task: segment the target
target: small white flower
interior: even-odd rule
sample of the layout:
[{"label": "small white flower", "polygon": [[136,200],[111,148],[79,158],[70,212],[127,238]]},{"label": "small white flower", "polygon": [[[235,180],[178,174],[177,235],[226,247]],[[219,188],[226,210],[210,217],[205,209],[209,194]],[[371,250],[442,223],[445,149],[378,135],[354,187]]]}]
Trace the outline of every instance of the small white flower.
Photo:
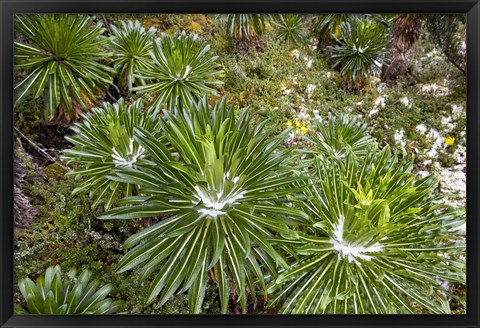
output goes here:
[{"label": "small white flower", "polygon": [[416,126],[416,130],[423,134],[426,132],[426,127],[422,124],[420,124]]},{"label": "small white flower", "polygon": [[412,103],[411,102],[407,97],[404,97],[400,99],[400,101],[405,107],[410,108],[412,107]]},{"label": "small white flower", "polygon": [[291,51],[290,55],[296,59],[298,59],[300,57],[300,53],[299,50],[295,49]]},{"label": "small white flower", "polygon": [[464,108],[463,106],[454,104],[451,104],[452,110],[452,114],[456,117],[458,118],[459,117],[464,113],[465,113]]},{"label": "small white flower", "polygon": [[374,105],[376,106],[385,107],[385,98],[381,96],[380,96],[375,100]]},{"label": "small white flower", "polygon": [[404,129],[400,129],[402,130],[396,130],[394,138],[396,143],[402,145],[403,147],[407,144],[406,143],[404,139]]},{"label": "small white flower", "polygon": [[304,112],[301,112],[296,116],[301,120],[307,120],[311,117],[310,116],[308,113]]},{"label": "small white flower", "polygon": [[313,59],[309,58],[305,56],[304,59],[306,63],[307,68],[311,68],[313,64]]},{"label": "small white flower", "polygon": [[378,113],[379,110],[376,108],[372,109],[369,113],[369,116],[373,116],[374,114]]},{"label": "small white flower", "polygon": [[445,96],[449,94],[450,92],[449,88],[435,84],[426,84],[421,86],[421,90],[426,93],[430,93],[435,96],[437,97],[441,96]]},{"label": "small white flower", "polygon": [[382,82],[383,83],[379,83],[377,87],[378,88],[376,88],[379,93],[383,93],[384,91],[388,89],[388,85],[386,83]]},{"label": "small white flower", "polygon": [[306,90],[308,98],[311,98],[316,87],[316,85],[310,84],[308,84],[306,88]]}]

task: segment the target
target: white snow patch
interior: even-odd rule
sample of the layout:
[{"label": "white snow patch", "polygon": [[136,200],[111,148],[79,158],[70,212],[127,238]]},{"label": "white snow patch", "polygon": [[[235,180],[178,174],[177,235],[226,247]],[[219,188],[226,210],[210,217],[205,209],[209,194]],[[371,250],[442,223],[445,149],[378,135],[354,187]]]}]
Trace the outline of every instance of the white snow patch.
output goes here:
[{"label": "white snow patch", "polygon": [[376,108],[372,109],[369,113],[369,116],[373,116],[374,114],[378,113],[379,110]]},{"label": "white snow patch", "polygon": [[452,113],[454,117],[458,118],[459,117],[463,114],[465,113],[464,108],[463,106],[454,104],[451,104],[452,109]]},{"label": "white snow patch", "polygon": [[306,88],[307,97],[310,98],[313,96],[313,93],[316,88],[316,85],[310,84],[308,84]]}]

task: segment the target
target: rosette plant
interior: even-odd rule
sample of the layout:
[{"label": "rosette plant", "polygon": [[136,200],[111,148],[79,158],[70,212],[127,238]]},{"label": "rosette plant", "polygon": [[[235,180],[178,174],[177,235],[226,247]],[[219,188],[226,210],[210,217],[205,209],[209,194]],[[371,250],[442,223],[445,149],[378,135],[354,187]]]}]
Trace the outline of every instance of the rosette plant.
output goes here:
[{"label": "rosette plant", "polygon": [[359,162],[353,152],[349,151],[342,161],[330,156],[316,157],[315,176],[306,187],[304,206],[312,218],[309,227],[299,234],[299,238],[293,246],[299,259],[270,282],[270,292],[277,292],[271,300],[271,306],[278,306],[280,313],[344,314],[449,313],[448,292],[442,282],[465,283],[464,242],[448,231],[464,222],[464,212],[439,204],[441,197],[435,190],[437,186],[436,178],[429,176],[419,180],[411,173],[412,163],[392,156],[388,146],[381,150],[370,148],[363,162]]},{"label": "rosette plant", "polygon": [[248,40],[254,37],[262,35],[265,31],[266,21],[266,15],[262,14],[228,14],[226,18],[227,33],[230,38],[235,39],[241,39]]},{"label": "rosette plant", "polygon": [[340,27],[343,22],[348,22],[354,18],[354,14],[326,14],[324,15],[319,15],[316,17],[316,21],[314,25],[314,31],[320,34],[321,37],[335,38],[339,38],[341,35],[341,31]]},{"label": "rosette plant", "polygon": [[133,167],[142,163],[147,157],[144,148],[134,140],[134,127],[141,127],[155,134],[158,139],[163,140],[159,133],[159,113],[151,107],[142,112],[143,105],[140,99],[129,105],[121,98],[116,104],[104,103],[102,107],[93,109],[91,113],[83,114],[83,121],[74,124],[71,128],[77,134],[70,136],[65,136],[67,140],[73,144],[74,148],[64,150],[61,158],[68,163],[74,163],[78,165],[66,174],[85,178],[72,193],[88,192],[93,200],[92,208],[97,207],[102,200],[106,209],[110,208],[115,201],[123,197],[130,196],[138,193],[138,189],[134,184],[122,183],[108,179],[108,175],[112,174],[117,168],[126,167]]},{"label": "rosette plant", "polygon": [[[318,37],[318,42],[317,49],[325,51],[327,47],[332,45],[336,43],[336,39],[340,38],[341,34],[341,30],[340,27],[343,22],[348,22],[353,19],[354,19],[355,15],[353,14],[325,14],[314,17],[313,31]],[[330,58],[331,53],[327,52],[328,58]]]},{"label": "rosette plant", "polygon": [[152,26],[147,32],[138,20],[135,21],[121,21],[121,27],[111,26],[112,31],[114,36],[111,41],[112,59],[113,65],[116,70],[119,77],[119,85],[122,89],[127,88],[131,91],[134,85],[145,84],[144,80],[135,77],[134,74],[140,70],[148,68],[145,62],[152,61],[149,52],[153,46],[153,39],[157,30]]},{"label": "rosette plant", "polygon": [[289,226],[304,222],[306,216],[304,212],[285,205],[287,197],[295,192],[293,185],[299,178],[288,165],[291,149],[278,148],[289,131],[277,136],[264,129],[264,123],[253,130],[247,108],[236,119],[234,108],[228,107],[225,98],[212,108],[205,98],[188,109],[172,111],[165,110],[161,123],[164,133],[174,152],[178,153],[177,159],[165,148],[166,144],[144,129],[137,128],[137,141],[150,155],[154,164],[135,168],[125,168],[116,173],[117,181],[140,185],[142,196],[125,198],[125,206],[107,211],[99,218],[104,219],[128,219],[160,216],[165,218],[152,226],[131,236],[123,246],[129,251],[118,264],[118,273],[137,267],[142,279],[153,276],[149,291],[148,303],[153,302],[160,293],[158,305],[164,304],[174,293],[189,291],[190,311],[196,313],[200,311],[207,282],[210,278],[218,287],[222,313],[227,311],[230,294],[236,295],[245,312],[247,303],[247,288],[251,296],[255,297],[257,287],[265,288],[264,271],[275,277],[277,271],[276,265],[287,268],[288,264],[269,242],[268,238],[279,235],[289,239],[295,236]]},{"label": "rosette plant", "polygon": [[306,40],[306,34],[307,30],[306,25],[304,20],[304,16],[296,14],[287,14],[283,15],[279,15],[272,21],[276,28],[277,36],[282,40],[286,42],[291,48],[304,44]]},{"label": "rosette plant", "polygon": [[76,277],[76,270],[69,271],[67,275],[63,275],[60,266],[48,267],[44,275],[39,277],[35,283],[29,278],[25,278],[19,281],[18,285],[21,293],[26,303],[26,309],[18,305],[15,308],[15,314],[112,314],[120,312],[124,306],[124,302],[119,300],[115,301],[107,297],[111,292],[113,288],[110,283],[101,287],[99,280],[91,280],[92,273],[88,270],[83,271],[80,276]]},{"label": "rosette plant", "polygon": [[343,115],[336,118],[330,112],[326,126],[319,121],[316,121],[317,131],[304,137],[309,142],[309,146],[303,151],[310,154],[321,154],[342,160],[350,150],[356,155],[358,160],[363,159],[370,148],[377,147],[376,140],[367,133],[367,125],[360,123],[355,116]]},{"label": "rosette plant", "polygon": [[354,82],[365,83],[372,76],[378,76],[387,52],[388,31],[384,24],[378,23],[368,18],[356,19],[341,23],[340,27],[341,33],[341,37],[337,39],[337,44],[330,47],[334,61],[333,68],[338,68],[341,74],[349,80]]},{"label": "rosette plant", "polygon": [[159,107],[163,102],[176,107],[186,105],[193,101],[198,101],[203,95],[210,94],[216,94],[215,85],[223,83],[216,78],[224,72],[219,69],[220,64],[217,61],[218,57],[210,51],[210,47],[206,42],[202,41],[194,34],[187,35],[183,32],[181,35],[176,34],[172,36],[163,33],[161,38],[157,39],[150,53],[152,60],[151,64],[146,62],[146,68],[140,68],[135,76],[140,79],[143,79],[147,81],[146,85],[134,87],[133,90],[140,94],[149,93],[155,94],[153,105]]},{"label": "rosette plant", "polygon": [[94,17],[84,15],[46,14],[26,14],[15,16],[15,29],[25,37],[28,42],[14,42],[14,48],[15,70],[26,72],[26,76],[15,87],[16,92],[15,104],[21,103],[29,93],[35,98],[42,96],[45,107],[44,115],[46,119],[58,116],[69,121],[73,118],[78,118],[82,111],[90,108],[96,100],[96,96],[104,87],[112,82],[111,74],[115,72],[113,68],[103,64],[103,60],[110,55],[103,50],[108,39],[100,37],[105,32],[101,23],[93,24]]}]

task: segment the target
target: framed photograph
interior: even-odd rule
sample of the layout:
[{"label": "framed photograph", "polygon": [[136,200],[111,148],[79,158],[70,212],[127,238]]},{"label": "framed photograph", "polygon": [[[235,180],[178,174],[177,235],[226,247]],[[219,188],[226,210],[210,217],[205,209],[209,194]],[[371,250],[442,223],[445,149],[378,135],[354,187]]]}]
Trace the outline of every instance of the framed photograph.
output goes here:
[{"label": "framed photograph", "polygon": [[265,1],[184,0],[174,1],[43,1],[1,0],[1,79],[0,244],[0,327],[186,327],[193,326],[390,327],[479,327],[479,280],[478,169],[480,6],[477,0]]}]

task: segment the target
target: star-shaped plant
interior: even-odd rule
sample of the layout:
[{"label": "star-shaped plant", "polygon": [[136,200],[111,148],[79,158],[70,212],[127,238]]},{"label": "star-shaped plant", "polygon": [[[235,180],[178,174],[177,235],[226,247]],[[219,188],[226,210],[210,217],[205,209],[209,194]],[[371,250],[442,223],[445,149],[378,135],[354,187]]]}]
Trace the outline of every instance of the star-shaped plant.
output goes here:
[{"label": "star-shaped plant", "polygon": [[437,181],[432,175],[419,180],[411,172],[411,164],[403,159],[399,161],[391,155],[389,147],[382,149],[370,148],[361,162],[350,149],[342,161],[332,156],[318,156],[315,162],[315,175],[304,189],[307,200],[303,204],[313,220],[305,232],[299,232],[299,240],[292,247],[295,253],[299,255],[298,260],[271,282],[270,292],[277,292],[270,304],[280,307],[280,313],[347,314],[438,313],[450,313],[447,291],[441,282],[465,282],[464,242],[448,232],[465,221],[463,212],[437,203],[443,197],[435,192]]},{"label": "star-shaped plant", "polygon": [[64,150],[62,159],[68,163],[75,163],[79,165],[66,174],[85,178],[72,193],[88,192],[94,200],[92,207],[96,207],[102,200],[106,209],[110,208],[114,202],[125,196],[130,196],[139,192],[134,184],[122,183],[107,179],[108,175],[113,173],[117,168],[126,167],[133,167],[143,162],[147,157],[146,150],[134,140],[134,127],[141,127],[153,132],[160,139],[164,138],[159,135],[159,112],[150,107],[143,111],[143,106],[140,99],[129,105],[121,98],[116,104],[104,103],[101,108],[95,108],[89,113],[83,115],[83,121],[71,127],[77,133],[72,136],[66,136],[67,140],[73,144],[74,148]]},{"label": "star-shaped plant", "polygon": [[132,89],[140,94],[153,93],[155,96],[153,103],[156,106],[166,103],[173,106],[186,105],[193,101],[197,101],[203,96],[207,94],[216,94],[216,90],[212,87],[223,82],[216,79],[223,71],[219,69],[220,64],[216,62],[218,57],[210,51],[210,46],[203,41],[199,40],[198,36],[197,35],[176,34],[172,36],[163,33],[161,38],[157,39],[150,53],[152,63],[145,62],[146,67],[139,68],[136,77],[148,81],[145,86],[138,86]]},{"label": "star-shaped plant", "polygon": [[286,197],[294,193],[293,182],[300,180],[288,165],[291,149],[279,148],[288,131],[275,137],[261,125],[253,130],[248,110],[244,110],[237,119],[233,108],[228,108],[224,99],[212,109],[205,98],[188,109],[171,111],[165,111],[161,122],[162,128],[175,156],[167,150],[163,142],[144,129],[138,128],[136,139],[153,160],[154,164],[135,168],[125,168],[110,178],[121,182],[140,185],[142,196],[128,198],[124,201],[130,205],[110,210],[102,215],[101,219],[123,219],[167,216],[162,221],[130,237],[124,244],[129,251],[118,265],[119,273],[139,266],[142,278],[154,276],[149,293],[148,303],[154,301],[161,292],[159,305],[164,304],[174,293],[189,290],[191,311],[198,314],[202,303],[209,272],[219,290],[222,312],[226,313],[232,282],[242,307],[246,311],[247,291],[254,297],[257,285],[265,289],[264,276],[266,269],[272,277],[276,275],[276,263],[285,269],[289,266],[267,239],[278,234],[290,239],[294,235],[289,226],[303,221],[307,216],[301,211],[285,205]]}]

